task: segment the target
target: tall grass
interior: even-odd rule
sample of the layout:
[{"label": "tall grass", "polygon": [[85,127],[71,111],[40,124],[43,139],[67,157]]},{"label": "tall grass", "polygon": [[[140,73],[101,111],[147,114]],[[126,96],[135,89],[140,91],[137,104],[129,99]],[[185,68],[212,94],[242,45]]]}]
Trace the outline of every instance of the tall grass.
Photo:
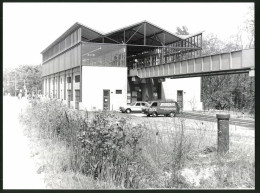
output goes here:
[{"label": "tall grass", "polygon": [[[148,121],[144,123],[132,120],[128,117],[120,116],[114,112],[81,112],[72,110],[65,107],[58,100],[48,100],[44,101],[34,101],[33,106],[27,110],[21,119],[29,128],[28,134],[36,133],[36,137],[50,144],[46,151],[50,152],[48,162],[44,164],[51,170],[56,172],[58,176],[62,173],[67,174],[65,178],[69,181],[68,176],[71,176],[70,180],[75,182],[77,186],[73,184],[69,187],[84,188],[174,188],[215,188],[238,187],[254,187],[254,161],[243,154],[241,156],[227,155],[230,157],[220,158],[214,151],[214,147],[210,154],[206,154],[204,150],[209,146],[216,146],[216,138],[212,133],[210,126],[199,122],[192,125],[187,125],[187,120],[180,118],[168,118],[169,122],[160,123],[156,121]],[[66,184],[53,184],[54,187],[67,188]],[[207,178],[200,177],[205,170],[209,173]],[[243,172],[247,172],[245,176],[241,176]],[[85,179],[90,183],[86,186]],[[186,170],[190,172],[188,176],[187,174]],[[192,174],[194,179],[190,180]],[[198,183],[193,182],[199,179]]]}]

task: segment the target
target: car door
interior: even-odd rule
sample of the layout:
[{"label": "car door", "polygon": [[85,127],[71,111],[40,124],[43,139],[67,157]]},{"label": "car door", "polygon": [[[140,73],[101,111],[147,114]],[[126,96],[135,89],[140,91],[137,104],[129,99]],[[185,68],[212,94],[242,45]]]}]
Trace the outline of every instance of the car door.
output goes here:
[{"label": "car door", "polygon": [[136,102],[134,106],[133,105],[133,110],[131,111],[137,112],[141,112],[141,103],[140,102]]}]

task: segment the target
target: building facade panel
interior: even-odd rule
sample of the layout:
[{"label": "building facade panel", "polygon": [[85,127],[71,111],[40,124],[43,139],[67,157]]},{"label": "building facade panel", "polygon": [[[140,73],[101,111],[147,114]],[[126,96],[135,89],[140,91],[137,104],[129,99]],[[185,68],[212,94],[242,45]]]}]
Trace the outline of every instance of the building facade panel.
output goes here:
[{"label": "building facade panel", "polygon": [[68,50],[60,55],[48,61],[42,65],[43,67],[43,72],[42,76],[50,75],[51,74],[61,72],[75,67],[80,66],[80,61],[81,63],[80,57],[81,59],[80,53],[80,49],[81,47],[79,43],[78,45],[73,48]]},{"label": "building facade panel", "polygon": [[[115,110],[119,108],[119,106],[127,104],[127,67],[102,67],[86,66],[82,66],[82,105],[88,110],[103,110],[103,103],[104,105],[103,96],[103,90],[110,90],[110,98],[109,104],[110,110]],[[121,90],[123,94],[116,94],[116,90]]]},{"label": "building facade panel", "polygon": [[81,29],[82,28],[78,28],[66,37],[61,40],[44,52],[42,53],[43,57],[43,62],[44,62],[49,59],[57,55],[66,50],[75,45],[81,41],[81,37],[79,37],[79,36]]},{"label": "building facade panel", "polygon": [[177,92],[179,91],[183,91],[183,110],[185,111],[200,110],[204,109],[201,100],[201,77],[194,77],[192,78],[171,79],[166,78],[164,83],[163,81],[162,84],[162,89],[161,91],[162,99],[171,99],[177,101]]}]

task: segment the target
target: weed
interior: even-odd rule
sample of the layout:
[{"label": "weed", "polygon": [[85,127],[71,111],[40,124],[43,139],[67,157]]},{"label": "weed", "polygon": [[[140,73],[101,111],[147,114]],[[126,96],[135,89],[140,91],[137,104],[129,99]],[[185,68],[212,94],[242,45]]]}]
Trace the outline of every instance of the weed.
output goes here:
[{"label": "weed", "polygon": [[[191,125],[187,120],[180,118],[170,118],[160,123],[160,119],[146,119],[150,121],[135,120],[135,122],[127,115],[119,114],[115,112],[82,112],[69,109],[64,106],[57,100],[35,101],[32,106],[27,109],[26,113],[21,115],[21,121],[27,126],[26,133],[32,137],[37,137],[43,144],[48,160],[39,168],[48,171],[53,171],[58,174],[59,178],[64,178],[68,181],[70,180],[76,184],[60,182],[58,183],[50,183],[50,187],[59,187],[66,188],[70,187],[83,188],[87,188],[83,180],[88,180],[89,188],[191,188],[195,187],[198,188],[254,187],[254,162],[250,161],[254,152],[248,158],[245,151],[238,150],[232,154],[228,154],[229,157],[219,158],[215,152],[216,146],[216,131],[212,124],[193,121]],[[238,138],[240,135],[232,135],[232,139]],[[233,145],[230,149],[234,150]]]}]

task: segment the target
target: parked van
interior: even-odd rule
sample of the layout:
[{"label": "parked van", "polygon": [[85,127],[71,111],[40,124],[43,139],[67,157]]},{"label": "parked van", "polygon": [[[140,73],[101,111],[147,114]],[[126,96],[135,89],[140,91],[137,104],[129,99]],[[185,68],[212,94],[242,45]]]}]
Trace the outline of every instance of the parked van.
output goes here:
[{"label": "parked van", "polygon": [[159,115],[162,115],[174,117],[176,114],[180,113],[180,108],[177,102],[175,101],[151,101],[146,107],[142,109],[142,113],[147,114],[145,115],[150,116],[151,115],[155,117]]}]

